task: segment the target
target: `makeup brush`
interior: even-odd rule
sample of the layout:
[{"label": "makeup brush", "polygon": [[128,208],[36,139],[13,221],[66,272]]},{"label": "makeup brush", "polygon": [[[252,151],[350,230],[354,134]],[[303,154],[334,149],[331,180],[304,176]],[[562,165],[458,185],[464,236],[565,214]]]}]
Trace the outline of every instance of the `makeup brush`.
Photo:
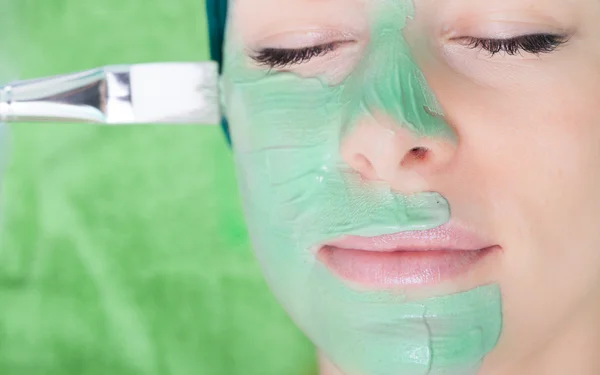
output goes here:
[{"label": "makeup brush", "polygon": [[186,63],[166,62],[156,63],[106,66],[81,72],[14,82],[0,88],[0,122],[74,122],[104,124],[196,124],[217,125],[220,120],[218,85],[219,77],[217,64],[213,62],[202,62]]}]

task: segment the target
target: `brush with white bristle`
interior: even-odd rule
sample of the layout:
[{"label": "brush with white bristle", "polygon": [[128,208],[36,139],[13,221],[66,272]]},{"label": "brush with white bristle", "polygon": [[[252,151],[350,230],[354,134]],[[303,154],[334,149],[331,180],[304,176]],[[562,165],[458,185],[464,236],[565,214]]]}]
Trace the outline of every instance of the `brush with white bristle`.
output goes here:
[{"label": "brush with white bristle", "polygon": [[169,62],[108,66],[81,72],[16,82],[0,87],[0,122],[75,122],[105,124],[218,124],[220,120],[220,111],[218,89],[219,74],[217,64],[213,62],[179,63]]}]

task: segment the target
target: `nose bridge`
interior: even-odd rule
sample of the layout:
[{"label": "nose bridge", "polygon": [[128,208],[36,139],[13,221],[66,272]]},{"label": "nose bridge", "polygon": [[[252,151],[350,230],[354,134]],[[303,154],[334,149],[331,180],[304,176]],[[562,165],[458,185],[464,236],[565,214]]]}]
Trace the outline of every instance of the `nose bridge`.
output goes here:
[{"label": "nose bridge", "polygon": [[414,133],[417,137],[434,136],[454,137],[453,132],[444,120],[439,104],[429,87],[422,72],[412,58],[410,47],[402,35],[402,30],[392,24],[372,31],[372,37],[360,64],[348,81],[344,88],[343,99],[347,106],[345,117],[345,134],[352,130],[358,121],[362,121],[366,115],[372,119],[388,118],[396,126],[404,128]]}]

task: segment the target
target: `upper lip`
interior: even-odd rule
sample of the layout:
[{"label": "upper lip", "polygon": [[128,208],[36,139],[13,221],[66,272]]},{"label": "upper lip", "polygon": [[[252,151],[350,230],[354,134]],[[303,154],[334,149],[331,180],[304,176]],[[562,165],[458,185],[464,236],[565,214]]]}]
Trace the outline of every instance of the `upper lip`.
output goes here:
[{"label": "upper lip", "polygon": [[323,244],[319,248],[332,247],[342,249],[370,251],[384,252],[403,251],[451,251],[480,250],[493,246],[493,244],[485,238],[473,231],[468,229],[463,226],[453,222],[450,222],[441,226],[426,230],[407,231],[373,237],[350,236],[345,236],[334,239]]}]

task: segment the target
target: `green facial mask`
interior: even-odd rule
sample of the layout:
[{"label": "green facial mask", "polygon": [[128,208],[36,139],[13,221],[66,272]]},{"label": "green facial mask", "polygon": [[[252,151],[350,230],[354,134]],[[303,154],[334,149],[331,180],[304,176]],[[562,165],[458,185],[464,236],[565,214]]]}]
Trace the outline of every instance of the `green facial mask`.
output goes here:
[{"label": "green facial mask", "polygon": [[235,159],[246,219],[255,252],[268,282],[276,296],[297,324],[326,356],[348,375],[419,375],[424,374],[465,375],[475,374],[483,357],[495,346],[501,330],[501,306],[498,285],[483,286],[460,294],[409,302],[401,294],[388,292],[360,292],[347,286],[335,277],[316,259],[311,249],[319,243],[346,235],[375,236],[410,230],[430,229],[446,223],[451,218],[448,202],[437,193],[424,193],[408,196],[397,194],[384,183],[366,182],[341,159],[339,145],[359,120],[383,114],[392,119],[398,127],[406,127],[417,135],[454,138],[454,134],[446,124],[421,72],[412,60],[409,47],[402,35],[407,17],[413,14],[412,4],[402,1],[372,0],[373,15],[370,41],[361,60],[342,83],[331,86],[319,78],[303,78],[290,73],[267,72],[251,67],[241,45],[230,35],[226,47],[223,87],[224,101],[232,133]]}]

